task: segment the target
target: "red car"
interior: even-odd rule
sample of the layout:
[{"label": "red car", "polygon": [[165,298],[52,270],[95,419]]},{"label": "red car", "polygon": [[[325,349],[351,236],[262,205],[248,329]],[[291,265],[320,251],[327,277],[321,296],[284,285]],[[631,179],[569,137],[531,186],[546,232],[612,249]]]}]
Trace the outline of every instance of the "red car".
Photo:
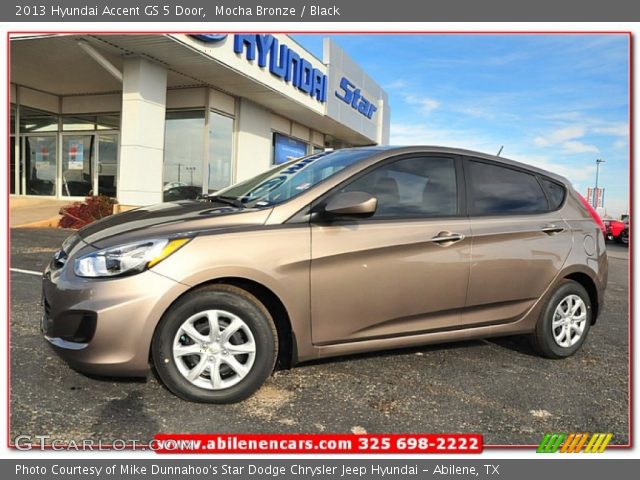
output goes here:
[{"label": "red car", "polygon": [[605,238],[611,241],[615,241],[619,243],[628,244],[629,240],[629,219],[628,215],[622,215],[621,220],[606,219],[604,222],[606,229],[606,234]]}]

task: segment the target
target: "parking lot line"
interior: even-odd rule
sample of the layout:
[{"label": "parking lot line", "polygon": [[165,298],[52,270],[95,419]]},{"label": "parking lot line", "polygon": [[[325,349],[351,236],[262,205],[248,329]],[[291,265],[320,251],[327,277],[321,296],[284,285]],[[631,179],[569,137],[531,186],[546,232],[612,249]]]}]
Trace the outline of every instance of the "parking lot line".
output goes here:
[{"label": "parking lot line", "polygon": [[42,272],[35,271],[22,269],[16,268],[10,268],[10,271],[18,273],[41,276],[42,274]]}]

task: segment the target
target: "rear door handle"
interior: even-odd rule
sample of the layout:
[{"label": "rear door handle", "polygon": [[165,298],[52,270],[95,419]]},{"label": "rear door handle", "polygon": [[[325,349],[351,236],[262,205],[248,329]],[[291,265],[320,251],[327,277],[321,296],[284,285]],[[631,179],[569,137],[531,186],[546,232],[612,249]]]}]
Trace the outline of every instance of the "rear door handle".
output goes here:
[{"label": "rear door handle", "polygon": [[541,231],[549,235],[552,235],[560,233],[564,231],[566,229],[563,227],[557,226],[553,224],[549,224],[542,227]]},{"label": "rear door handle", "polygon": [[428,241],[435,243],[442,246],[447,246],[462,240],[466,237],[463,235],[458,233],[444,232],[440,232],[439,234],[433,237]]}]

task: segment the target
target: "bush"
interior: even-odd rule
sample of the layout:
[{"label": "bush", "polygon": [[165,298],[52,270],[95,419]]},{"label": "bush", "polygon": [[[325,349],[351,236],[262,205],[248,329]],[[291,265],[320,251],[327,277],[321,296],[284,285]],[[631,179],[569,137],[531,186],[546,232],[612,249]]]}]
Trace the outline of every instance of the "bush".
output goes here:
[{"label": "bush", "polygon": [[116,202],[115,199],[105,196],[86,197],[85,202],[75,202],[60,209],[61,218],[58,226],[61,228],[79,229],[95,221],[113,214],[113,206]]}]

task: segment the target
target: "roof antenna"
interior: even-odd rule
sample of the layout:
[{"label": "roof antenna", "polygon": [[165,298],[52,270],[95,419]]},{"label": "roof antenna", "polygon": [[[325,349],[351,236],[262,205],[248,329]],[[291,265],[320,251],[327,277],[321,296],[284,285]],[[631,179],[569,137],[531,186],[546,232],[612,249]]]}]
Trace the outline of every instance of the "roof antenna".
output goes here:
[{"label": "roof antenna", "polygon": [[504,147],[504,145],[501,145],[500,149],[499,150],[496,155],[498,157],[499,157]]}]

